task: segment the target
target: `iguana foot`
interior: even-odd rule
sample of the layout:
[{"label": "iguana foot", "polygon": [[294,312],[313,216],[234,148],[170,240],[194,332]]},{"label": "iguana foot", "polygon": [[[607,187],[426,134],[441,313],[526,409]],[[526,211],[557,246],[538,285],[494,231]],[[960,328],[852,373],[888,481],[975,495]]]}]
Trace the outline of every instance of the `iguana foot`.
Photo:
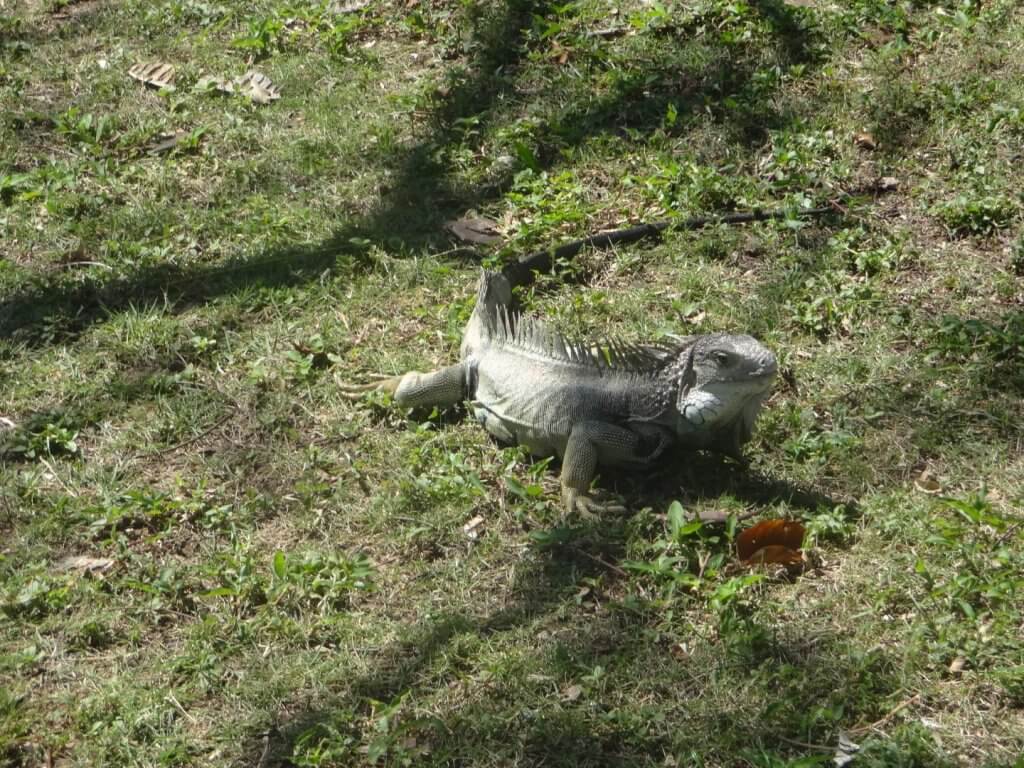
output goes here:
[{"label": "iguana foot", "polygon": [[626,505],[616,502],[607,502],[599,501],[585,492],[563,485],[562,496],[564,507],[563,520],[575,515],[586,520],[595,521],[601,514],[620,514],[627,511]]},{"label": "iguana foot", "polygon": [[366,393],[377,391],[386,393],[390,396],[394,396],[402,379],[402,375],[396,376],[378,375],[374,381],[361,384],[343,383],[338,384],[338,390],[342,398],[354,401],[360,400]]}]

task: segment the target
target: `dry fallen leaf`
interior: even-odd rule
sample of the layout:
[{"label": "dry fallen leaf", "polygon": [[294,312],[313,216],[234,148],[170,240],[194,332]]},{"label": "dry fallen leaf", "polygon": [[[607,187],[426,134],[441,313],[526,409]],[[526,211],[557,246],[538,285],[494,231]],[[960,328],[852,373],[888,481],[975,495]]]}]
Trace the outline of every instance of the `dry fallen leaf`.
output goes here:
[{"label": "dry fallen leaf", "polygon": [[805,533],[803,525],[796,520],[774,519],[761,522],[742,531],[737,538],[737,552],[740,559],[744,561],[751,559],[758,550],[771,546],[778,546],[799,552]]},{"label": "dry fallen leaf", "polygon": [[962,673],[966,665],[966,658],[959,656],[954,658],[950,664],[948,670],[950,674],[957,675]]},{"label": "dry fallen leaf", "polygon": [[860,132],[855,134],[853,140],[855,145],[860,148],[868,150],[875,150],[877,147],[877,142],[871,133],[867,132]]},{"label": "dry fallen leaf", "polygon": [[550,55],[550,58],[556,63],[562,65],[566,64],[569,58],[569,51],[556,43],[552,48]]},{"label": "dry fallen leaf", "polygon": [[254,70],[250,71],[234,81],[239,93],[248,96],[256,104],[264,105],[280,98],[280,91],[267,76]]},{"label": "dry fallen leaf", "polygon": [[868,44],[874,48],[882,47],[892,41],[894,37],[893,33],[883,29],[877,28],[862,29],[859,34]]},{"label": "dry fallen leaf", "polygon": [[174,89],[173,82],[175,75],[175,69],[172,65],[161,62],[135,64],[130,68],[128,73],[130,77],[143,83],[158,88]]},{"label": "dry fallen leaf", "polygon": [[783,545],[772,544],[762,547],[753,553],[750,557],[743,559],[743,563],[749,566],[759,565],[780,564],[788,567],[802,564],[803,556],[801,551],[792,549]]},{"label": "dry fallen leaf", "polygon": [[804,567],[804,554],[800,548],[804,537],[804,528],[798,521],[775,519],[757,524],[743,531],[737,538],[737,549],[738,555],[743,564],[749,567],[772,565],[781,565],[791,572],[796,572]]},{"label": "dry fallen leaf", "polygon": [[336,0],[328,5],[328,12],[335,14],[346,14],[355,12],[366,8],[369,4],[369,0],[351,0],[348,2],[340,2]]},{"label": "dry fallen leaf", "polygon": [[914,479],[914,485],[917,490],[928,495],[936,495],[942,492],[942,486],[934,477],[928,469],[924,469],[918,477]]},{"label": "dry fallen leaf", "polygon": [[853,762],[856,754],[860,748],[859,744],[853,741],[846,732],[840,730],[838,743],[833,761],[833,765],[837,768],[843,768]]},{"label": "dry fallen leaf", "polygon": [[77,570],[83,573],[90,572],[102,572],[110,568],[114,563],[113,559],[105,558],[96,558],[85,556],[69,556],[57,563],[56,568],[63,571]]},{"label": "dry fallen leaf", "polygon": [[175,133],[169,134],[161,134],[160,139],[146,150],[149,155],[157,155],[174,149],[183,137],[187,136],[189,132],[183,131],[176,131]]},{"label": "dry fallen leaf", "polygon": [[481,533],[480,528],[484,522],[484,517],[480,516],[476,516],[464,525],[462,530],[465,535],[472,540],[477,539]]},{"label": "dry fallen leaf", "polygon": [[456,220],[448,222],[446,226],[456,237],[464,242],[476,244],[487,244],[499,240],[501,236],[497,229],[497,222],[486,218],[466,216]]},{"label": "dry fallen leaf", "polygon": [[572,685],[563,690],[561,695],[561,699],[566,702],[574,702],[582,695],[582,687],[578,685]]},{"label": "dry fallen leaf", "polygon": [[[591,30],[586,33],[586,37],[591,38],[597,38],[610,39],[629,34],[635,34],[635,30],[631,28],[623,26],[617,26]],[[610,15],[614,16],[618,15],[617,9],[613,9]]]}]

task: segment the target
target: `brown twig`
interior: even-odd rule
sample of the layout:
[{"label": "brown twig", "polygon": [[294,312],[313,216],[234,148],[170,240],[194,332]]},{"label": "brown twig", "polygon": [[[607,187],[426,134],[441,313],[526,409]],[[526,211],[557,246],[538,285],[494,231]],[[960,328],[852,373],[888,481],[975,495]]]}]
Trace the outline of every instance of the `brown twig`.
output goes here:
[{"label": "brown twig", "polygon": [[596,234],[555,247],[537,251],[504,268],[503,273],[514,287],[530,283],[534,272],[548,272],[559,260],[572,257],[586,247],[606,248],[616,244],[629,243],[656,236],[667,230],[697,230],[713,224],[736,224],[779,219],[794,215],[798,218],[812,218],[832,213],[845,213],[837,201],[823,207],[793,212],[787,209],[760,210],[703,217],[694,217],[678,221],[664,221],[640,224],[632,227]]},{"label": "brown twig", "polygon": [[894,716],[920,699],[921,694],[917,693],[896,706],[884,716],[873,723],[855,728],[849,730],[849,734],[859,734],[874,730],[891,720]]},{"label": "brown twig", "polygon": [[78,494],[68,485],[64,481],[60,476],[54,466],[42,456],[38,456],[39,461],[47,468],[53,477],[64,490],[73,498],[77,498]]},{"label": "brown twig", "polygon": [[1016,535],[1021,526],[1021,523],[1014,523],[1009,526],[996,540],[999,545],[1005,544]]},{"label": "brown twig", "polygon": [[109,265],[102,262],[90,260],[79,260],[77,261],[62,262],[57,264],[55,268],[60,269],[65,269],[77,266],[97,266],[102,267],[108,270],[112,270],[114,268]]},{"label": "brown twig", "polygon": [[181,442],[164,448],[149,452],[138,453],[129,457],[129,461],[147,458],[174,452],[195,443],[199,441],[223,425],[237,414],[238,410],[237,406],[231,405],[231,411],[208,428],[196,435]]},{"label": "brown twig", "polygon": [[173,694],[174,693],[169,693],[165,699],[169,701],[193,724],[197,722],[195,717],[185,710],[181,704]]},{"label": "brown twig", "polygon": [[576,546],[572,546],[571,550],[579,554],[580,554],[623,577],[628,577],[628,575],[623,569],[618,566],[608,562],[602,558],[592,554]]},{"label": "brown twig", "polygon": [[[704,523],[726,523],[731,515],[717,510],[713,511],[702,511],[697,513],[696,518]],[[759,514],[759,510],[748,510],[735,516],[738,522],[743,522]]]},{"label": "brown twig", "polygon": [[263,734],[263,747],[262,752],[257,764],[257,768],[269,768],[270,764],[271,746],[271,736],[276,732],[276,728],[272,728]]},{"label": "brown twig", "polygon": [[777,735],[776,738],[788,744],[802,748],[829,753],[834,751],[835,748],[826,745],[809,743],[786,737],[782,735]]}]

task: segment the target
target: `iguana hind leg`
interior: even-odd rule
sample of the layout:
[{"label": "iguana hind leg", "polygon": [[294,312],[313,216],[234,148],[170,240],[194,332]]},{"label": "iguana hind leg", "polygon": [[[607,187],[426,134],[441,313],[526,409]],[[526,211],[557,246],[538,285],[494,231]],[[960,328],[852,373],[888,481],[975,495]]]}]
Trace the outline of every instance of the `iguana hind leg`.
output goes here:
[{"label": "iguana hind leg", "polygon": [[600,512],[623,512],[626,508],[622,504],[603,503],[595,500],[588,492],[595,475],[598,463],[611,464],[641,464],[661,454],[669,438],[659,432],[653,430],[649,436],[617,425],[596,421],[583,421],[574,425],[568,440],[562,464],[561,480],[562,496],[566,515],[580,514],[589,517]]},{"label": "iguana hind leg", "polygon": [[367,393],[373,391],[385,392],[391,395],[397,404],[404,407],[449,406],[458,403],[467,396],[467,380],[465,364],[459,363],[433,372],[423,373],[413,371],[399,376],[387,377],[363,384],[344,384],[339,386],[340,394],[347,399],[357,400]]}]

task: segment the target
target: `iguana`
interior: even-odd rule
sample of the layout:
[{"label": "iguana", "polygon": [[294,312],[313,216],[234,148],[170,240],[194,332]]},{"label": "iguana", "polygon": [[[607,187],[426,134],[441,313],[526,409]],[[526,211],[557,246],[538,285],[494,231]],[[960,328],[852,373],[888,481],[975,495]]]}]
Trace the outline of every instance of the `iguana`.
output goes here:
[{"label": "iguana", "polygon": [[649,468],[674,445],[713,450],[741,459],[741,446],[750,439],[757,414],[778,370],[774,354],[748,335],[715,334],[678,338],[666,343],[635,344],[612,340],[593,345],[568,340],[541,320],[519,313],[512,305],[512,284],[506,274],[484,271],[480,281],[477,302],[464,333],[458,363],[430,373],[411,372],[362,385],[343,385],[342,393],[353,400],[374,389],[389,393],[397,404],[407,407],[450,406],[467,399],[478,421],[499,440],[525,446],[536,456],[560,456],[562,495],[566,513],[590,514],[602,509],[622,509],[616,505],[600,504],[588,494],[598,465]]}]

